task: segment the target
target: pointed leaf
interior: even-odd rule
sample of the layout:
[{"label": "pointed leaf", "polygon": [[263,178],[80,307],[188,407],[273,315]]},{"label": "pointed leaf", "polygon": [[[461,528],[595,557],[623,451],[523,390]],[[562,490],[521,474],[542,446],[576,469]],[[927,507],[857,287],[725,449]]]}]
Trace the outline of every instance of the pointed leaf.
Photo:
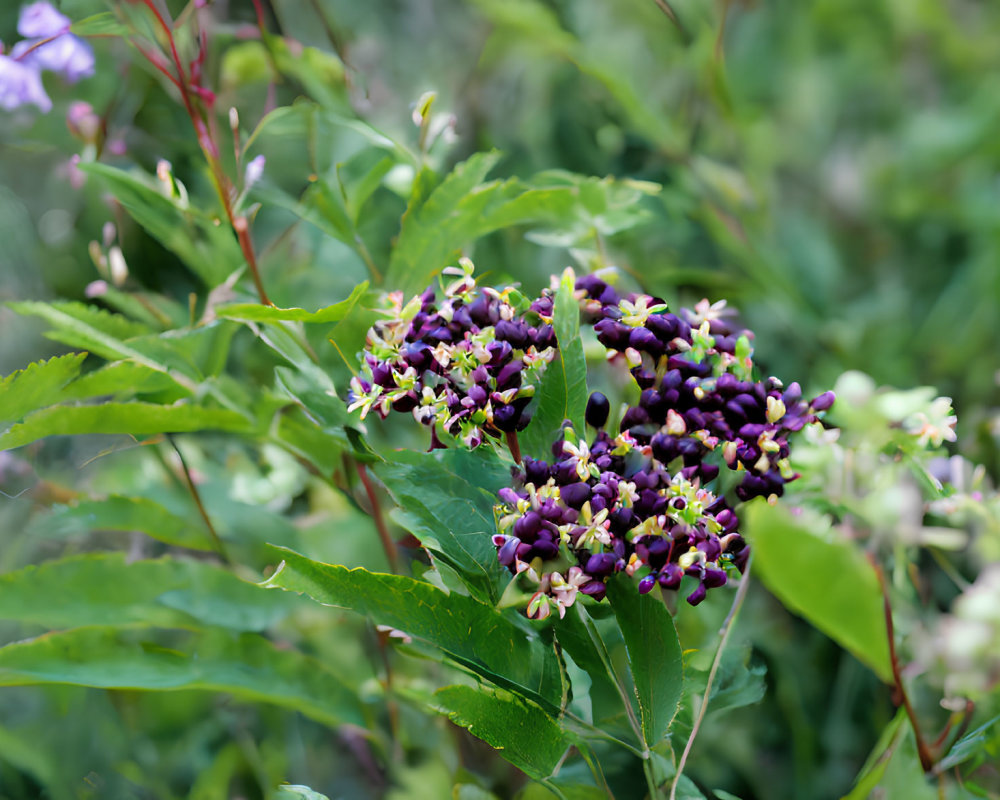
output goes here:
[{"label": "pointed leaf", "polygon": [[552,445],[558,437],[563,421],[569,419],[580,436],[585,434],[585,411],[588,398],[586,361],[579,331],[579,306],[573,295],[574,276],[570,269],[564,273],[555,301],[553,322],[559,345],[559,353],[546,370],[539,388],[539,401],[532,420],[519,438],[523,452],[533,457],[544,459],[550,455]]},{"label": "pointed leaf", "polygon": [[310,312],[300,308],[281,308],[252,303],[243,303],[222,305],[215,308],[216,315],[220,317],[247,321],[266,322],[294,321],[310,323],[331,323],[340,321],[348,314],[358,300],[368,290],[368,282],[363,282],[354,288],[349,297],[342,301],[314,312]]},{"label": "pointed leaf", "polygon": [[[252,701],[269,703],[297,711],[324,724],[335,726],[344,723],[365,726],[365,714],[355,691],[321,662],[290,649],[280,649],[256,634],[235,635],[221,631],[159,633],[151,629],[92,627],[55,633],[0,648],[0,686],[67,684],[100,688],[162,691],[191,689],[224,692]],[[169,638],[169,648],[160,643]]]},{"label": "pointed leaf", "polygon": [[273,548],[285,561],[264,585],[305,593],[321,603],[350,609],[370,616],[379,624],[391,626],[440,649],[453,660],[501,687],[518,693],[551,709],[561,709],[564,695],[564,682],[558,658],[554,649],[528,630],[516,625],[494,609],[466,596],[446,593],[432,585],[403,576],[375,573],[316,562],[284,548]]},{"label": "pointed leaf", "polygon": [[484,602],[495,605],[510,575],[500,567],[491,538],[495,531],[493,510],[499,489],[509,483],[509,472],[492,453],[449,449],[430,453],[399,451],[391,454],[376,470],[402,511],[396,519],[420,540],[427,549],[459,573],[473,595]]},{"label": "pointed leaf", "polygon": [[86,353],[74,353],[31,364],[24,369],[6,376],[0,383],[0,422],[19,420],[28,413],[61,400],[62,387],[78,374],[81,364],[86,357]]},{"label": "pointed leaf", "polygon": [[607,580],[607,594],[624,638],[639,707],[641,729],[645,743],[651,748],[663,739],[677,711],[683,687],[683,671],[680,647],[671,615],[659,599],[651,595],[640,595],[634,582],[622,573]]},{"label": "pointed leaf", "polygon": [[889,656],[882,592],[875,572],[859,549],[850,542],[831,535],[825,539],[817,526],[829,526],[829,522],[816,518],[813,525],[806,525],[801,519],[792,517],[786,509],[755,501],[746,508],[744,525],[755,554],[755,564],[764,584],[791,611],[804,617],[812,624],[871,668],[883,680],[890,681],[892,673]]},{"label": "pointed leaf", "polygon": [[0,576],[0,619],[40,625],[51,628],[65,628],[90,625],[139,623],[164,627],[190,627],[198,623],[223,627],[239,631],[261,631],[288,615],[296,605],[294,597],[267,591],[256,584],[243,581],[224,569],[208,563],[167,558],[127,562],[125,553],[104,553],[73,557],[29,567]]},{"label": "pointed leaf", "polygon": [[538,706],[505,692],[454,684],[438,690],[434,696],[442,711],[456,724],[466,728],[475,736],[501,752],[505,759],[531,777],[541,781],[553,773],[570,744],[557,723]]},{"label": "pointed leaf", "polygon": [[120,434],[143,435],[186,432],[209,429],[245,432],[251,429],[250,423],[241,415],[231,411],[181,404],[167,406],[135,402],[131,403],[110,403],[88,406],[56,406],[30,414],[23,422],[14,426],[0,438],[0,449],[13,449],[50,435],[99,434]]}]

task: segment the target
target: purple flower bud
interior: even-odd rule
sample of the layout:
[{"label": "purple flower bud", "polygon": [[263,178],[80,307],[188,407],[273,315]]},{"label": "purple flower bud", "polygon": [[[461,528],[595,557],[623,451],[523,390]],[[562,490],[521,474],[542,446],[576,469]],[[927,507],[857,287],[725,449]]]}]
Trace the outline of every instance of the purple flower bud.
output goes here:
[{"label": "purple flower bud", "polygon": [[510,487],[504,487],[499,490],[498,495],[503,502],[511,506],[516,506],[518,502],[521,498],[515,490]]},{"label": "purple flower bud", "polygon": [[533,545],[531,553],[531,558],[538,557],[546,560],[555,558],[559,552],[559,543],[553,540],[539,538]]},{"label": "purple flower bud", "polygon": [[606,318],[595,324],[594,329],[600,342],[610,349],[623,350],[628,347],[629,339],[632,330],[629,326],[611,319]]},{"label": "purple flower bud", "polygon": [[521,420],[521,414],[517,407],[513,405],[502,405],[494,409],[493,416],[493,424],[499,430],[505,432],[513,432],[517,430]]},{"label": "purple flower bud", "polygon": [[598,429],[603,428],[608,419],[610,410],[610,403],[607,397],[603,394],[599,392],[593,392],[590,396],[586,407],[585,418],[587,423],[593,427]]},{"label": "purple flower bud", "polygon": [[686,601],[692,606],[696,606],[702,602],[705,598],[707,591],[705,584],[701,582],[692,593],[687,596]]},{"label": "purple flower bud", "polygon": [[596,580],[592,580],[580,587],[580,592],[591,597],[595,600],[600,601],[606,596],[606,586],[602,581]]},{"label": "purple flower bud", "polygon": [[506,341],[510,343],[513,348],[521,350],[526,348],[529,342],[529,331],[527,325],[519,320],[499,320],[495,326],[495,333],[498,340]]},{"label": "purple flower bud", "polygon": [[662,343],[668,343],[676,337],[678,330],[678,320],[676,316],[668,313],[669,314],[654,314],[649,316],[646,321],[646,327],[650,329],[658,338]]},{"label": "purple flower bud", "polygon": [[591,487],[587,483],[579,482],[560,487],[560,496],[562,500],[567,506],[578,509],[591,498]]},{"label": "purple flower bud", "polygon": [[585,572],[595,577],[604,577],[611,574],[614,570],[617,559],[612,553],[597,553],[590,556],[585,567]]},{"label": "purple flower bud", "polygon": [[655,584],[656,584],[657,578],[655,574],[650,574],[640,579],[638,586],[638,592],[641,594],[646,594],[650,592]]},{"label": "purple flower bud", "polygon": [[632,329],[628,341],[628,346],[632,347],[641,352],[646,352],[656,356],[663,354],[664,350],[664,345],[656,336],[653,332],[643,327],[639,327]]},{"label": "purple flower bud", "polygon": [[522,540],[533,539],[536,537],[541,526],[542,521],[538,513],[534,511],[528,511],[523,516],[516,520],[513,529],[513,534]]},{"label": "purple flower bud", "polygon": [[528,457],[524,457],[524,465],[526,481],[536,486],[540,486],[546,483],[549,477],[549,466],[546,462]]},{"label": "purple flower bud", "polygon": [[666,564],[660,572],[658,578],[658,583],[663,589],[674,590],[678,588],[681,582],[683,575],[683,570],[676,564],[671,562]]},{"label": "purple flower bud", "polygon": [[509,567],[513,564],[517,550],[521,543],[517,537],[509,537],[498,550],[498,560],[501,565]]},{"label": "purple flower bud", "polygon": [[647,411],[640,407],[630,407],[626,412],[622,419],[619,427],[620,431],[625,431],[635,426],[646,424],[650,421],[649,415]]},{"label": "purple flower bud", "polygon": [[829,409],[833,404],[835,400],[835,395],[833,391],[828,391],[821,394],[813,400],[810,404],[813,411],[824,411]]},{"label": "purple flower bud", "polygon": [[801,387],[798,382],[792,382],[785,390],[781,396],[781,398],[786,407],[790,408],[800,401],[802,397],[802,392]]},{"label": "purple flower bud", "polygon": [[707,588],[715,588],[723,586],[727,583],[727,575],[725,571],[721,569],[706,568],[704,578],[704,583]]}]

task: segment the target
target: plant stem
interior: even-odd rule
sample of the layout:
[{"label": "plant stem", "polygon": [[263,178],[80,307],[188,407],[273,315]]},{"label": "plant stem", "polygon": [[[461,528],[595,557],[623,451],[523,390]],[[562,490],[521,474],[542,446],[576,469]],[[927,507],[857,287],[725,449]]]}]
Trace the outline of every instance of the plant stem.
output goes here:
[{"label": "plant stem", "polygon": [[893,618],[888,586],[882,569],[872,554],[868,553],[868,558],[877,576],[883,597],[883,605],[891,667],[895,691],[904,708],[911,725],[917,745],[918,755],[923,769],[927,774],[933,771],[935,764],[935,758],[922,735],[916,714],[904,685],[901,674],[895,643]]},{"label": "plant stem", "polygon": [[507,431],[505,435],[506,442],[512,456],[516,464],[520,465],[522,462],[522,455],[520,449],[517,433],[513,431]]},{"label": "plant stem", "polygon": [[707,711],[714,681],[736,617],[748,590],[752,556],[744,572],[729,612],[720,630],[721,639],[709,673],[703,698],[689,737],[676,768],[670,791],[670,800],[675,800],[678,785],[688,758]]},{"label": "plant stem", "polygon": [[398,574],[398,551],[386,525],[377,493],[364,464],[356,462],[357,473],[364,487],[371,509],[372,517],[392,572]]},{"label": "plant stem", "polygon": [[232,562],[228,555],[225,545],[214,526],[201,499],[200,494],[192,478],[190,470],[182,453],[175,441],[172,434],[166,434],[167,439],[179,459],[187,488],[192,496],[201,517],[212,539],[216,551],[219,556],[226,564],[231,566]]}]

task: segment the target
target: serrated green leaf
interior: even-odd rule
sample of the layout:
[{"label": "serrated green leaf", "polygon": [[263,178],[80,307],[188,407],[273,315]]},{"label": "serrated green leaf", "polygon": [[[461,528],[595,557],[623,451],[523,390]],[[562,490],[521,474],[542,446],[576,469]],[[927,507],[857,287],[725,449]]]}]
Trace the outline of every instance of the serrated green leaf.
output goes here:
[{"label": "serrated green leaf", "polygon": [[[882,593],[877,576],[861,551],[850,542],[832,537],[828,539],[821,538],[821,533],[789,514],[787,510],[761,502],[753,502],[741,514],[747,536],[753,547],[756,567],[764,585],[790,610],[804,618],[872,669],[882,680],[891,681],[892,672],[890,663]],[[813,523],[830,525],[815,519]]]},{"label": "serrated green leaf", "polygon": [[0,422],[17,421],[28,413],[61,400],[62,388],[79,373],[82,362],[86,357],[86,353],[74,353],[32,363],[25,368],[7,376],[0,381]]},{"label": "serrated green leaf", "polygon": [[251,426],[245,417],[232,411],[181,404],[165,406],[148,403],[134,402],[83,406],[55,406],[28,415],[23,422],[14,426],[0,438],[0,449],[13,449],[48,436],[86,434],[119,434],[144,435],[187,432],[202,430],[218,430],[244,432],[251,430]]},{"label": "serrated green leaf", "polygon": [[386,462],[377,467],[376,474],[383,481],[402,511],[397,520],[420,540],[423,545],[458,573],[475,598],[491,604],[496,603],[510,576],[499,565],[491,538],[495,531],[493,508],[498,490],[509,483],[509,470],[491,453],[450,449],[427,453],[399,451],[387,456]]},{"label": "serrated green leaf", "polygon": [[519,436],[522,451],[529,456],[545,459],[551,452],[551,446],[558,437],[563,421],[569,419],[578,435],[585,435],[586,428],[584,418],[588,396],[587,385],[587,366],[579,330],[579,306],[573,295],[573,272],[568,270],[563,277],[555,299],[553,323],[559,345],[559,353],[546,370],[539,388],[539,402],[529,426]]},{"label": "serrated green leaf", "polygon": [[680,647],[672,618],[663,603],[651,595],[640,595],[634,582],[622,573],[607,580],[607,595],[622,633],[626,648],[640,713],[640,725],[644,741],[648,747],[653,747],[664,738],[677,711],[683,687],[683,669]]},{"label": "serrated green leaf", "polygon": [[139,531],[170,545],[211,552],[215,547],[202,523],[196,524],[172,513],[159,504],[146,498],[113,495],[101,500],[84,499],[74,505],[57,507],[49,514],[33,522],[31,529],[33,535],[61,537],[98,530]]},{"label": "serrated green leaf", "polygon": [[155,393],[178,388],[176,383],[165,373],[131,361],[117,361],[79,377],[63,389],[59,399],[63,401],[86,399],[105,395],[116,396],[129,396],[145,393]]},{"label": "serrated green leaf", "polygon": [[112,624],[122,625],[135,623],[163,627],[189,627],[202,624],[242,631],[261,631],[287,616],[296,605],[294,597],[267,591],[256,584],[241,580],[228,571],[208,563],[167,558],[127,562],[125,554],[120,552],[78,556],[28,567],[0,576],[0,619],[57,628]]},{"label": "serrated green leaf", "polygon": [[143,173],[132,173],[97,162],[80,163],[79,168],[99,179],[125,208],[140,226],[172,252],[209,287],[216,287],[246,263],[232,231],[226,226],[217,225],[212,217],[186,205],[180,198],[169,197],[154,178]]},{"label": "serrated green leaf", "polygon": [[221,305],[215,308],[216,315],[222,318],[260,322],[271,322],[292,321],[310,323],[328,323],[339,322],[348,314],[360,298],[368,289],[368,282],[363,282],[354,288],[349,297],[342,301],[314,312],[310,312],[300,308],[282,308],[253,303],[245,303]]},{"label": "serrated green leaf", "polygon": [[7,305],[18,313],[39,316],[54,326],[56,337],[68,344],[86,349],[108,360],[127,359],[153,370],[168,375],[176,383],[191,392],[196,391],[196,384],[190,374],[180,374],[123,340],[148,333],[148,328],[118,315],[78,303],[16,302]]},{"label": "serrated green leaf", "polygon": [[561,709],[565,685],[555,649],[526,629],[516,625],[496,610],[471,598],[453,593],[449,595],[432,585],[403,576],[383,574],[319,563],[284,548],[273,548],[285,561],[264,585],[304,593],[321,603],[350,609],[373,618],[377,623],[396,628],[441,650],[454,661],[501,687],[522,695],[550,709]]},{"label": "serrated green leaf", "polygon": [[552,774],[570,744],[559,725],[539,707],[509,693],[461,685],[451,685],[438,690],[434,696],[442,711],[454,722],[502,753],[505,759],[533,778],[543,780]]},{"label": "serrated green leaf", "polygon": [[101,12],[72,23],[70,27],[70,32],[78,36],[126,36],[129,32],[129,28],[118,21],[114,14],[110,12]]},{"label": "serrated green leaf", "polygon": [[0,686],[63,684],[101,688],[157,691],[201,690],[231,693],[247,700],[269,703],[301,712],[308,717],[333,727],[345,723],[365,726],[365,714],[355,691],[321,662],[290,649],[279,649],[259,635],[210,630],[194,632],[163,632],[147,628],[103,627],[80,628],[46,635],[0,648]]}]

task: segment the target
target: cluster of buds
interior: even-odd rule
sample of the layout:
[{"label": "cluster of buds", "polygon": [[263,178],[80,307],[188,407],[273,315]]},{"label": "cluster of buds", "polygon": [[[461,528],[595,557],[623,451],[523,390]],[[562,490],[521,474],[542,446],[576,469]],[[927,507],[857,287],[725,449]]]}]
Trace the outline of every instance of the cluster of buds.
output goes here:
[{"label": "cluster of buds", "polygon": [[547,365],[556,356],[556,338],[552,324],[553,300],[547,294],[532,302],[510,287],[500,290],[477,287],[471,262],[463,258],[461,266],[443,271],[456,279],[443,288],[443,299],[439,305],[431,288],[404,305],[400,293],[391,293],[385,319],[376,323],[368,333],[361,374],[352,379],[349,411],[360,409],[363,419],[373,408],[384,420],[391,411],[409,413],[432,430],[432,448],[443,446],[440,435],[456,436],[470,449],[479,446],[486,436],[496,437],[523,429],[530,420],[526,410]]},{"label": "cluster of buds", "polygon": [[528,605],[528,616],[544,619],[555,605],[561,617],[580,593],[603,599],[606,579],[617,571],[640,577],[638,590],[645,594],[658,584],[665,591],[678,590],[685,575],[697,581],[686,601],[697,606],[711,589],[726,584],[729,570],[744,570],[750,551],[738,530],[739,519],[717,487],[722,465],[742,476],[734,492],[739,501],[762,495],[773,503],[795,476],[789,464],[788,434],[800,430],[834,402],[830,391],[806,403],[797,383],[784,388],[776,378],[753,382],[751,333],[732,328],[723,302],[669,313],[665,304],[645,295],[622,296],[595,276],[585,276],[575,284],[583,312],[613,359],[624,359],[641,390],[639,404],[624,411],[616,436],[605,430],[611,409],[604,395],[593,393],[587,407],[587,424],[598,431],[590,443],[567,426],[553,449],[553,462],[526,459],[513,487],[501,490],[495,539],[500,562],[532,584],[536,591]]}]

